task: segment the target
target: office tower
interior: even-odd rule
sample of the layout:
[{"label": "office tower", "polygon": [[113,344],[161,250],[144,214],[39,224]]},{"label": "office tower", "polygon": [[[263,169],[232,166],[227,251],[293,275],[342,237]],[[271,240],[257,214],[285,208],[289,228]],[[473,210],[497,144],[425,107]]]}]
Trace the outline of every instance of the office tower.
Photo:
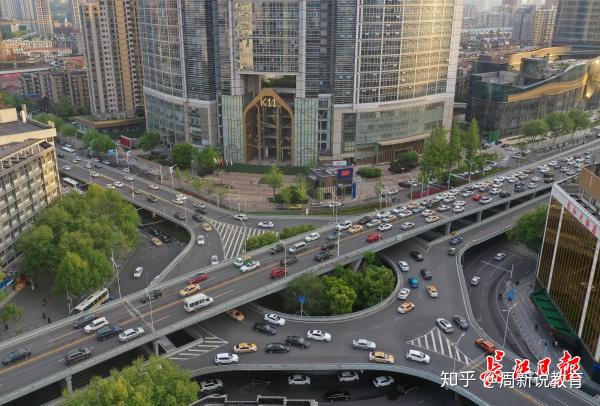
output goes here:
[{"label": "office tower", "polygon": [[576,45],[590,47],[600,47],[600,31],[597,24],[600,20],[600,0],[561,0],[558,5],[555,30],[554,34],[553,43],[557,45]]},{"label": "office tower", "polygon": [[545,47],[551,46],[555,27],[557,9],[554,7],[545,8],[537,8],[533,24],[532,41],[533,44],[538,46]]},{"label": "office tower", "polygon": [[53,30],[51,14],[49,0],[23,0],[23,2],[27,1],[31,2],[32,17],[34,30],[42,37],[49,37],[53,34]]},{"label": "office tower", "polygon": [[167,144],[189,141],[197,145],[219,145],[228,161],[304,165],[312,162],[341,159],[356,162],[386,162],[406,150],[419,150],[433,128],[450,125],[462,14],[462,0],[422,0],[390,4],[335,0],[282,1],[236,0],[181,0],[181,6],[149,0],[137,0],[148,128],[159,132]]},{"label": "office tower", "polygon": [[531,44],[533,36],[534,22],[536,14],[536,10],[535,6],[522,6],[515,10],[513,16],[511,25],[513,28],[513,33],[512,38],[513,42],[522,46]]},{"label": "office tower", "polygon": [[91,105],[91,112],[97,119],[119,119],[135,117],[143,114],[142,83],[139,56],[139,48],[135,8],[136,4],[135,0],[98,0],[81,4],[81,22],[83,29]]}]

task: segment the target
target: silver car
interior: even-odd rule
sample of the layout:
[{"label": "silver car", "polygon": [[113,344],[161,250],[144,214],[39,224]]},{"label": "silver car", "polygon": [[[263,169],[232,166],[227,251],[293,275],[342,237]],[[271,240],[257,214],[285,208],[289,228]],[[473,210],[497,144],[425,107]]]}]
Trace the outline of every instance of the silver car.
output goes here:
[{"label": "silver car", "polygon": [[376,343],[372,341],[365,339],[357,339],[352,341],[352,348],[359,349],[369,350],[372,351],[376,349]]},{"label": "silver car", "polygon": [[451,333],[455,330],[451,323],[447,320],[443,318],[438,318],[437,320],[436,318],[436,323],[440,329],[446,333]]}]

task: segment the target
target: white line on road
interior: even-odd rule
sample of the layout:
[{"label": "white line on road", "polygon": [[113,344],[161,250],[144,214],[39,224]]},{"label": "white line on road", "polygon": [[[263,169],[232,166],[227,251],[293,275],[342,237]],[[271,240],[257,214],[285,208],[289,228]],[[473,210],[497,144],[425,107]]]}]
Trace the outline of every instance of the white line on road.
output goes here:
[{"label": "white line on road", "polygon": [[566,406],[568,406],[568,404],[558,399],[554,396],[550,394],[548,396],[554,399],[562,404]]},{"label": "white line on road", "polygon": [[231,289],[225,292],[221,293],[218,295],[213,296],[213,300],[215,298],[217,298],[231,292],[235,291],[235,289]]}]

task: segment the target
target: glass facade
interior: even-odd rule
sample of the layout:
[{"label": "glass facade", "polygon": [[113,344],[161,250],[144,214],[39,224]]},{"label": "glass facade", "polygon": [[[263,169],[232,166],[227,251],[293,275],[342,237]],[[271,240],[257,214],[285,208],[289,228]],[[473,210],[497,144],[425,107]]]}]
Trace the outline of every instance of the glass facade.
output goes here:
[{"label": "glass facade", "polygon": [[600,21],[600,2],[592,0],[562,0],[558,3],[558,7],[553,42],[562,45],[567,44],[572,45],[595,46],[600,46],[600,30],[598,26],[598,21]]},{"label": "glass facade", "polygon": [[170,145],[186,141],[183,137],[185,133],[184,125],[184,108],[183,104],[170,101],[162,97],[156,97],[146,91],[145,95],[146,117],[146,127],[161,134],[161,138],[165,144]]}]

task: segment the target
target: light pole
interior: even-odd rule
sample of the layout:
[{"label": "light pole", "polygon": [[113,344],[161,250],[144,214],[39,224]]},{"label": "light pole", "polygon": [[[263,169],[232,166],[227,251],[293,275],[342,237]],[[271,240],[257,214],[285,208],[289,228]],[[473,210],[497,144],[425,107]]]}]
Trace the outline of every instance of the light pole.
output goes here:
[{"label": "light pole", "polygon": [[135,174],[131,175],[129,175],[131,178],[131,190],[132,198],[135,202],[135,196],[133,182]]},{"label": "light pole", "polygon": [[455,369],[456,359],[458,355],[458,345],[460,341],[466,334],[464,331],[454,345],[456,352],[456,356],[453,357],[453,372],[455,372]]},{"label": "light pole", "polygon": [[246,235],[246,224],[245,220],[241,219],[244,230],[244,255],[246,252],[247,247],[246,244],[246,240],[247,242]]},{"label": "light pole", "polygon": [[[511,310],[519,303],[517,302],[516,301],[507,311],[507,315],[506,319],[505,330],[503,340],[502,348],[506,347],[505,346],[505,342],[508,328],[508,323]],[[505,311],[507,310],[502,310]]]},{"label": "light pole", "polygon": [[117,281],[118,286],[119,298],[120,300],[122,297],[121,293],[120,280],[119,273],[119,269],[114,259],[114,255],[112,247],[111,249],[111,260],[113,267],[116,271]]},{"label": "light pole", "polygon": [[469,163],[469,169],[468,184],[470,184],[471,180],[471,176],[473,163],[469,160],[465,158],[464,160]]}]

